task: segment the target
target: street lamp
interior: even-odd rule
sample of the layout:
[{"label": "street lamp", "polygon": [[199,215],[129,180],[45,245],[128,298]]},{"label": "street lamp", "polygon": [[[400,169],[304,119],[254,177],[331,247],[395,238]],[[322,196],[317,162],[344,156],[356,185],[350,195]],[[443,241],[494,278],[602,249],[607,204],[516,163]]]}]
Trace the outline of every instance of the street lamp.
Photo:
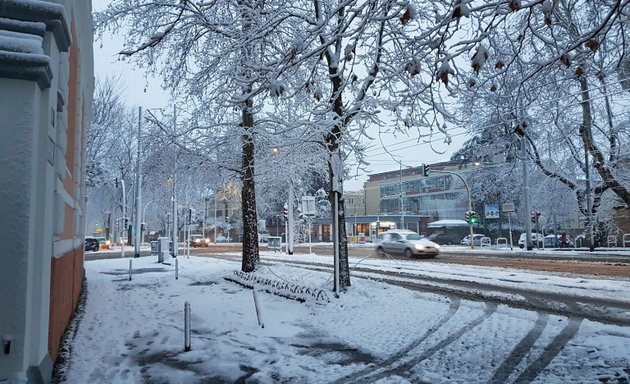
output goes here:
[{"label": "street lamp", "polygon": [[171,199],[172,203],[172,221],[173,225],[172,236],[172,241],[173,245],[172,250],[172,257],[177,257],[178,251],[178,239],[177,216],[177,212],[176,203],[177,205],[175,190],[175,175],[167,177],[172,186],[172,195]]},{"label": "street lamp", "polygon": [[150,205],[154,201],[149,201],[144,207],[142,215],[142,219],[141,228],[142,229],[143,224],[146,225],[146,210],[149,204]]},{"label": "street lamp", "polygon": [[[126,216],[126,193],[125,184],[123,179],[118,180],[116,177],[115,181],[116,185],[116,188],[118,188],[119,182],[119,180],[122,187],[122,213],[123,223],[126,225],[123,225],[123,231],[126,230],[127,225],[125,224],[127,223]],[[121,241],[121,257],[124,258],[124,242]],[[122,237],[121,235],[121,239],[122,241]]]}]

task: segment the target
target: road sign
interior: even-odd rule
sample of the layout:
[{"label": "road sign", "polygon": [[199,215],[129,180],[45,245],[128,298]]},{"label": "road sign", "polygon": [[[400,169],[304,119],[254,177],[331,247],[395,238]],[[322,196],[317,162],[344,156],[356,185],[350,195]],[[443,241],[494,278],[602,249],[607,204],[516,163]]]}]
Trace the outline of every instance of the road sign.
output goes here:
[{"label": "road sign", "polygon": [[500,215],[499,204],[485,204],[485,210],[484,215],[486,219],[496,219],[500,217]]},{"label": "road sign", "polygon": [[515,206],[514,204],[510,202],[511,203],[503,203],[502,209],[504,213],[516,212],[515,211]]},{"label": "road sign", "polygon": [[314,215],[318,212],[316,212],[315,197],[313,196],[302,196],[302,213],[305,215]]}]

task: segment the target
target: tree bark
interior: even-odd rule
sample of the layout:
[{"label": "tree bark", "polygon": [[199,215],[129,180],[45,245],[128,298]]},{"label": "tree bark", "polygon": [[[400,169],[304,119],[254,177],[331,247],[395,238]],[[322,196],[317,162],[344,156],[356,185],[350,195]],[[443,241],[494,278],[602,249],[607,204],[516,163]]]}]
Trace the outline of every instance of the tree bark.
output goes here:
[{"label": "tree bark", "polygon": [[242,216],[243,220],[242,259],[242,272],[252,272],[257,268],[259,261],[259,253],[256,200],[254,176],[254,149],[255,149],[252,132],[254,124],[254,118],[251,109],[252,101],[248,100],[245,104],[242,115],[242,125],[245,132],[243,136],[242,159],[242,170],[241,174],[242,184]]}]

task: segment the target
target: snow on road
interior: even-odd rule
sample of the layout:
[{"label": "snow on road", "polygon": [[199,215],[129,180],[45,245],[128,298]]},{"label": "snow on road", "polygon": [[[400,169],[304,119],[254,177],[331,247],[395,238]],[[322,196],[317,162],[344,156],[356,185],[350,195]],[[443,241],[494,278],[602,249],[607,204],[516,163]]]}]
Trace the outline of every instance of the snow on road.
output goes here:
[{"label": "snow on road", "polygon": [[[321,289],[327,292],[330,301],[308,300],[302,303],[269,293],[270,285],[256,285],[262,328],[258,323],[252,290],[224,279],[240,267],[240,262],[198,257],[180,257],[177,281],[174,263],[158,264],[155,257],[134,258],[132,281],[128,279],[129,259],[86,261],[87,289],[86,306],[71,344],[70,363],[65,372],[66,383],[233,383],[330,383],[363,382],[394,383],[477,383],[534,382],[543,383],[628,382],[630,378],[630,328],[515,308],[500,304],[477,302],[439,294],[419,292],[364,279],[353,279],[351,288],[336,299],[330,291],[332,280],[330,273],[303,269],[283,263],[261,267],[256,274],[262,278]],[[614,297],[627,300],[629,281],[576,278],[523,272],[518,278],[542,290],[549,289],[560,292],[576,289],[589,292],[596,297]],[[472,281],[515,277],[503,269],[439,265],[423,261],[424,274],[456,274]],[[184,352],[183,310],[186,300],[192,307],[192,351]],[[369,260],[371,266],[392,267],[388,260]],[[321,261],[318,257],[299,255],[300,260]],[[281,258],[267,253],[266,258]]]}]

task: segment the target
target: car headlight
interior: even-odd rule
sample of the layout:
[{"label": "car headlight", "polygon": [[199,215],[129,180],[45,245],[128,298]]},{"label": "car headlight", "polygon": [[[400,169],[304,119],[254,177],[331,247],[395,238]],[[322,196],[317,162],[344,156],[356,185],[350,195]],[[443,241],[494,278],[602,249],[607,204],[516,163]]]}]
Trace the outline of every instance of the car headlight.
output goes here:
[{"label": "car headlight", "polygon": [[111,243],[111,242],[112,241],[108,240],[104,243],[109,246]]},{"label": "car headlight", "polygon": [[424,250],[425,248],[425,246],[423,245],[417,245],[414,247],[418,250]]},{"label": "car headlight", "polygon": [[200,239],[196,239],[195,238],[194,243],[199,243],[200,241]]},{"label": "car headlight", "polygon": [[439,244],[435,244],[435,246],[433,246],[437,249],[440,249],[441,246]]}]

